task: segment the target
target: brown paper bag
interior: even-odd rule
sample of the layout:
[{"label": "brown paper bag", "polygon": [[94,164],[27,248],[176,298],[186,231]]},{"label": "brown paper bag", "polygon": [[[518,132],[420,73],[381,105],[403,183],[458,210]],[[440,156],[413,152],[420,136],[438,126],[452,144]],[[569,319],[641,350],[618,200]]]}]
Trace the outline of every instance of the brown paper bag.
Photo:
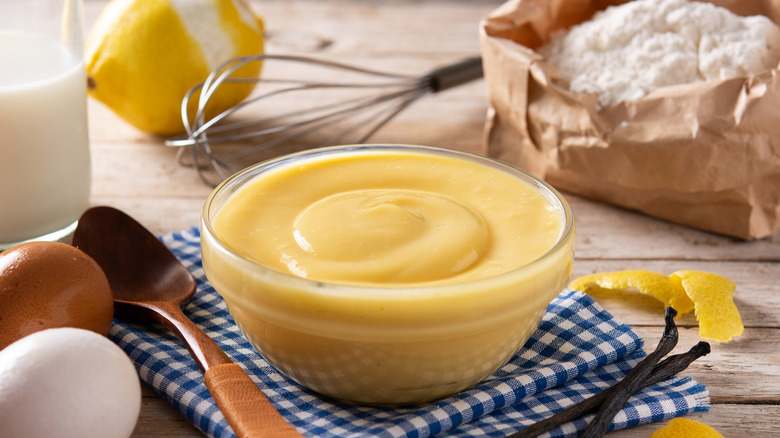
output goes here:
[{"label": "brown paper bag", "polygon": [[[780,69],[762,72],[754,76],[661,88],[643,98],[599,108],[596,95],[572,93],[536,49],[550,40],[551,33],[589,19],[594,12],[626,0],[510,0],[481,21],[480,36],[489,103],[483,153],[519,166],[564,191],[634,209],[659,218],[705,230],[746,239],[762,238],[780,227]],[[773,19],[780,17],[780,3],[769,0],[722,0],[716,3],[742,15],[762,13]]]}]

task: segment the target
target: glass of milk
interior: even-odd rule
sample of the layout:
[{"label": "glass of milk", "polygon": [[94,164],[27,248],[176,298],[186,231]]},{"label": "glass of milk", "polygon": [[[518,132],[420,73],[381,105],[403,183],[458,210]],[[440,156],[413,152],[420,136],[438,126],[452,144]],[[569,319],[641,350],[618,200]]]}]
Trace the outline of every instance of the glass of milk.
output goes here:
[{"label": "glass of milk", "polygon": [[0,0],[0,250],[28,240],[62,240],[72,232],[82,212],[88,207],[91,181],[90,154],[88,141],[82,7],[82,0]]}]

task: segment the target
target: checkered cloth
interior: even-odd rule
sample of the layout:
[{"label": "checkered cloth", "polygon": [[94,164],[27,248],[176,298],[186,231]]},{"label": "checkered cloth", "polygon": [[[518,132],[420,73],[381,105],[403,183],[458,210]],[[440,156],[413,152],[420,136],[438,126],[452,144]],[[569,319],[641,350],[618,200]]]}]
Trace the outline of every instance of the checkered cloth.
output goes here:
[{"label": "checkered cloth", "polygon": [[[476,387],[440,401],[413,408],[390,408],[346,405],[323,398],[288,379],[262,358],[241,335],[221,298],[207,282],[201,264],[198,228],[164,236],[162,240],[192,272],[198,281],[198,290],[185,313],[226,351],[236,363],[241,364],[285,418],[307,437],[426,437],[433,436],[466,437],[479,436],[502,437],[549,416],[619,381],[644,356],[642,339],[628,326],[620,323],[590,298],[579,292],[565,290],[551,302],[539,326],[520,352],[504,366]],[[233,432],[204,385],[202,374],[182,343],[163,327],[115,321],[110,335],[134,361],[140,376],[206,435],[213,437],[235,437]],[[613,420],[611,431],[709,409],[709,396],[704,386],[687,377],[675,377],[635,394]],[[562,426],[548,434],[553,437],[574,437],[587,425],[587,417]]]}]

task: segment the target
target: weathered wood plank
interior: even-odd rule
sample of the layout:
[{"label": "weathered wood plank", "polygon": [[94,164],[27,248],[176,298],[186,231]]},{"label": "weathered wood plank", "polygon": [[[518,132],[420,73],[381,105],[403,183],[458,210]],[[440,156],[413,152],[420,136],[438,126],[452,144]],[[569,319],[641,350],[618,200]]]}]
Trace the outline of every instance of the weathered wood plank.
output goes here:
[{"label": "weathered wood plank", "polygon": [[157,395],[149,385],[143,383],[142,388],[142,397],[141,414],[143,421],[139,421],[136,426],[132,437],[137,438],[168,437],[170,438],[189,437],[198,437],[203,436],[198,429],[186,420],[186,418],[177,411],[168,403]]},{"label": "weathered wood plank", "polygon": [[[780,394],[774,386],[766,383],[780,380],[780,358],[771,351],[767,351],[767,346],[780,344],[780,329],[752,329],[748,328],[743,336],[727,343],[710,342],[712,350],[710,354],[695,361],[682,375],[690,376],[704,385],[709,389],[713,404],[727,403],[754,404],[780,404]],[[673,353],[681,353],[687,350],[701,340],[697,327],[689,328],[679,328],[680,340]],[[634,327],[645,341],[645,350],[649,352],[654,349],[663,331],[663,327]]]},{"label": "weathered wood plank", "polygon": [[581,258],[596,259],[668,259],[691,260],[753,260],[780,261],[780,230],[769,237],[754,241],[745,241],[698,230],[657,219],[621,208],[588,200],[576,195],[565,194],[573,209],[577,224],[578,236],[576,243],[577,256]]},{"label": "weathered wood plank", "polygon": [[[780,415],[780,405],[757,405],[725,404],[723,405],[714,405],[709,412],[699,412],[690,414],[685,418],[691,418],[709,425],[717,430],[723,435],[730,438],[747,437],[773,437],[780,436],[780,424],[777,420]],[[656,430],[667,423],[659,422],[607,434],[608,438],[625,438],[648,437]]]}]

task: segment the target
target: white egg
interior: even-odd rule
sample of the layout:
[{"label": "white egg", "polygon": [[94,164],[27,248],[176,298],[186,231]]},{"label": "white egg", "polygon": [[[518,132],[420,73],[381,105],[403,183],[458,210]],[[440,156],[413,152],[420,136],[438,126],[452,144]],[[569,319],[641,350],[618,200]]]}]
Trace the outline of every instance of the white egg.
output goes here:
[{"label": "white egg", "polygon": [[0,437],[7,438],[90,438],[126,438],[132,434],[139,414],[141,401],[140,383],[131,360],[117,345],[105,337],[88,330],[73,328],[53,328],[34,333],[18,340],[0,351]]}]

